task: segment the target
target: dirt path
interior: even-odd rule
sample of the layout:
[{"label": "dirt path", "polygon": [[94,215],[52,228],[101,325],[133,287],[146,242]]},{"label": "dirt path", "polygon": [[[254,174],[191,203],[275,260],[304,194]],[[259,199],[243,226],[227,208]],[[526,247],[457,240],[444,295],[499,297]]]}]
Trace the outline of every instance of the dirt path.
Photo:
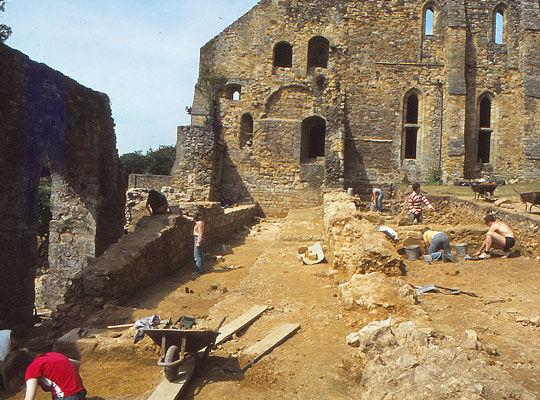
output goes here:
[{"label": "dirt path", "polygon": [[[323,237],[322,210],[317,208],[292,212],[286,220],[264,220],[248,233],[233,235],[228,243],[213,249],[205,264],[206,273],[199,277],[192,276],[191,271],[182,271],[144,293],[128,307],[111,310],[110,321],[122,322],[157,314],[164,318],[184,315],[196,317],[202,326],[215,327],[223,315],[232,320],[256,304],[266,305],[270,308],[250,327],[212,353],[203,375],[192,382],[184,398],[211,399],[262,399],[287,397],[300,399],[315,398],[351,399],[343,374],[343,359],[350,359],[354,349],[346,345],[345,336],[353,330],[346,323],[339,306],[336,278],[329,272],[329,265],[304,266],[296,257],[298,245],[311,245]],[[137,345],[139,349],[146,347],[151,358],[147,360],[122,361],[122,354],[129,352],[131,331],[117,332],[117,340],[126,339],[121,351],[117,342],[109,349],[106,361],[95,353],[83,357],[82,374],[90,395],[108,399],[145,399],[163,376],[162,369],[155,366],[157,349],[147,337]],[[239,372],[236,358],[241,351],[264,337],[273,329],[287,322],[301,324],[301,329],[291,338],[245,372]],[[216,261],[216,255],[224,255],[223,259]]]}]

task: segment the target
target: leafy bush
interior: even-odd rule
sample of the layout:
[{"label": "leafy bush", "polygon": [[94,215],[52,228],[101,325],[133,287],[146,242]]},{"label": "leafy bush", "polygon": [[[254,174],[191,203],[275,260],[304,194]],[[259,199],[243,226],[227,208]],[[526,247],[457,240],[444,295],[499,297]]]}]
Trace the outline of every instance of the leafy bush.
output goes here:
[{"label": "leafy bush", "polygon": [[428,185],[441,185],[442,183],[442,171],[438,168],[433,168],[430,172],[427,182]]}]

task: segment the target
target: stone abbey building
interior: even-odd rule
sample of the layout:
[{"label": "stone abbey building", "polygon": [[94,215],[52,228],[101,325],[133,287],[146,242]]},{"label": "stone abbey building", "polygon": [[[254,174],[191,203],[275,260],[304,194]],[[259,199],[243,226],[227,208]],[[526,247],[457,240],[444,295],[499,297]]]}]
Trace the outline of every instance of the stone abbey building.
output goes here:
[{"label": "stone abbey building", "polygon": [[[540,14],[538,1],[524,0],[338,0],[263,0],[201,49],[199,78],[192,109],[192,127],[179,127],[177,162],[172,175],[176,188],[193,192],[193,198],[204,197],[225,202],[258,201],[264,212],[279,213],[285,209],[319,202],[321,190],[334,187],[354,188],[357,193],[368,190],[369,185],[403,181],[426,181],[434,171],[440,171],[445,182],[486,175],[502,179],[518,178],[537,179],[540,175]],[[205,125],[213,125],[214,137]]]}]

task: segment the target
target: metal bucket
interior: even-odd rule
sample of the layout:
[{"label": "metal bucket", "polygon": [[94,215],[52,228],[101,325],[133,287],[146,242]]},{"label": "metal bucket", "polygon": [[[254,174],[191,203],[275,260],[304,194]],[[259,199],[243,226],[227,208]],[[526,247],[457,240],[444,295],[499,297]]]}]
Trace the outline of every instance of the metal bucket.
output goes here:
[{"label": "metal bucket", "polygon": [[418,245],[411,245],[409,246],[405,246],[405,252],[408,260],[413,261],[418,260],[420,255],[420,246]]},{"label": "metal bucket", "polygon": [[455,248],[457,256],[462,258],[468,255],[468,243],[461,243],[459,244],[455,244]]}]

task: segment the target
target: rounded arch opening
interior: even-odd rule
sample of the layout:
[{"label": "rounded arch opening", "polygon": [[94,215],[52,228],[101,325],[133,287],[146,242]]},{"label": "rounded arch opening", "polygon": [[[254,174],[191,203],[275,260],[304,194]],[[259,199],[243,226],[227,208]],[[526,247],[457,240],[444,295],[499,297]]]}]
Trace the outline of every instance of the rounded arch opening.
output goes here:
[{"label": "rounded arch opening", "polygon": [[250,113],[246,113],[242,115],[240,123],[240,131],[239,142],[240,148],[249,147],[253,146],[253,118]]},{"label": "rounded arch opening", "polygon": [[292,66],[292,58],[293,52],[291,44],[287,42],[283,41],[278,43],[274,46],[273,59],[273,67],[289,68],[293,67]]},{"label": "rounded arch opening", "polygon": [[315,67],[328,68],[329,50],[329,41],[325,37],[319,36],[315,36],[309,40],[308,45],[308,68],[317,68]]},{"label": "rounded arch opening", "polygon": [[319,157],[324,157],[325,155],[326,120],[318,116],[312,116],[302,120],[301,132],[301,162],[305,162],[315,160]]}]

